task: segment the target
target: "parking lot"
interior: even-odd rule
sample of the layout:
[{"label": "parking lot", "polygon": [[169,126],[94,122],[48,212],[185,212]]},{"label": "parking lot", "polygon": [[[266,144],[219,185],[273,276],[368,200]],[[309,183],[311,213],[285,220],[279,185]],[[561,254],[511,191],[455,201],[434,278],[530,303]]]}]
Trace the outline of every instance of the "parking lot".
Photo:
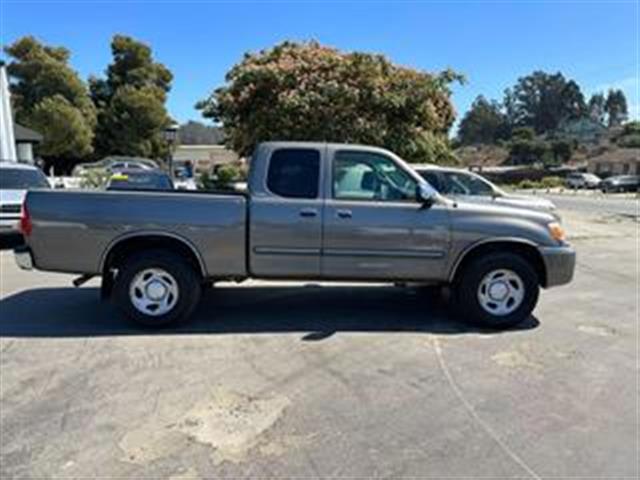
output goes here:
[{"label": "parking lot", "polygon": [[194,321],[175,329],[156,332],[137,328],[122,319],[110,305],[100,303],[96,281],[74,290],[69,276],[17,270],[9,251],[0,253],[0,475],[4,478],[64,477],[157,478],[333,477],[638,478],[638,236],[637,199],[627,198],[623,212],[586,206],[578,195],[568,202],[557,201],[579,258],[574,282],[567,286],[543,292],[534,316],[514,330],[496,333],[478,330],[450,319],[443,303],[418,291],[382,285],[372,286],[250,282],[240,285],[220,285],[207,292]]}]

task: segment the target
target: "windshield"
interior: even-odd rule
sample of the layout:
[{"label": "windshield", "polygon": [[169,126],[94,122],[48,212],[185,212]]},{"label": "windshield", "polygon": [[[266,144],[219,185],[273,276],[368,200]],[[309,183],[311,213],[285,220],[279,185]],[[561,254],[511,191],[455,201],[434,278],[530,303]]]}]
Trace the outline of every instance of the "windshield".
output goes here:
[{"label": "windshield", "polygon": [[40,170],[33,169],[2,168],[0,171],[0,189],[5,190],[9,190],[13,189],[18,190],[25,190],[31,188],[51,188],[45,176]]},{"label": "windshield", "polygon": [[495,193],[493,187],[487,182],[477,176],[462,172],[448,172],[444,171],[442,174],[443,183],[442,188],[442,193],[452,195],[492,196]]},{"label": "windshield", "polygon": [[171,190],[173,186],[171,179],[166,175],[136,173],[134,174],[118,174],[113,176],[110,181],[108,188],[111,189],[121,190],[142,189]]}]

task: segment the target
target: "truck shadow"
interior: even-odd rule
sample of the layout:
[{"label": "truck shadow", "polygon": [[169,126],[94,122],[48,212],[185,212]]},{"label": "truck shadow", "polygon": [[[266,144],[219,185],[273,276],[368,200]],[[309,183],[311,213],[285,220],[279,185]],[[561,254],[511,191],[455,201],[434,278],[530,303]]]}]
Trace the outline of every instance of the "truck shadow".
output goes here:
[{"label": "truck shadow", "polygon": [[[99,288],[43,288],[23,291],[0,300],[0,337],[78,337],[163,334],[221,334],[302,333],[304,342],[322,340],[340,332],[436,333],[440,334],[493,333],[453,319],[447,313],[446,305],[434,296],[421,294],[414,290],[394,287],[332,287],[309,285],[305,286],[261,286],[257,287],[217,288],[205,292],[200,306],[191,320],[175,327],[156,329],[140,327],[128,321],[108,302],[99,302]],[[534,316],[511,330],[523,330],[535,328],[539,322]]]}]

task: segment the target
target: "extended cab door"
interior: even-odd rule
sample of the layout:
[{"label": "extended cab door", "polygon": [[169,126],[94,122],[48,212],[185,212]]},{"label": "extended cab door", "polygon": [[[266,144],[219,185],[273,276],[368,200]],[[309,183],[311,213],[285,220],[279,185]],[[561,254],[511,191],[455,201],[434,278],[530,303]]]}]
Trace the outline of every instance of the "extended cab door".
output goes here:
[{"label": "extended cab door", "polygon": [[323,213],[320,187],[322,180],[321,163],[325,148],[295,147],[280,147],[276,144],[263,144],[256,153],[250,183],[251,196],[249,218],[250,229],[249,234],[250,262],[249,269],[251,274],[258,277],[309,278],[316,278],[320,276],[320,269],[322,218]]},{"label": "extended cab door", "polygon": [[337,147],[329,151],[331,180],[326,185],[326,200],[324,210],[324,230],[322,272],[324,278],[347,279],[414,280],[444,279],[444,269],[449,247],[449,215],[446,204],[435,203],[428,208],[417,200],[416,193],[419,177],[410,173],[402,163],[383,151]]}]

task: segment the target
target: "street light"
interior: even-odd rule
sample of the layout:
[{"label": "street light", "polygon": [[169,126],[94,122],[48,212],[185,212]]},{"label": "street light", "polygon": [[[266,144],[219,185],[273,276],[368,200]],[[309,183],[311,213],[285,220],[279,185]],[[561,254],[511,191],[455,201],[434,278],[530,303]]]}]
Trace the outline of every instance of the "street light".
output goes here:
[{"label": "street light", "polygon": [[163,138],[167,143],[169,147],[168,156],[167,161],[171,178],[173,178],[174,174],[173,169],[173,154],[174,148],[177,142],[178,138],[179,125],[176,123],[172,123],[165,128],[163,132]]}]

